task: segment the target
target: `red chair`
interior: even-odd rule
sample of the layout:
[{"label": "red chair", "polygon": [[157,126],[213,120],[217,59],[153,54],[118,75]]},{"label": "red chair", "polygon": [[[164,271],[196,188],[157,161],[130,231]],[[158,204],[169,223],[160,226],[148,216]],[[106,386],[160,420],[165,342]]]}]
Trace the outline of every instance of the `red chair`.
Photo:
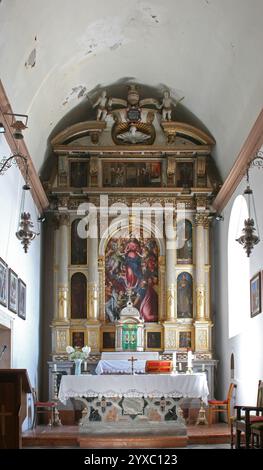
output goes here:
[{"label": "red chair", "polygon": [[37,415],[40,414],[44,414],[48,413],[48,420],[49,418],[48,425],[50,426],[54,426],[55,410],[56,403],[52,401],[42,402],[37,400],[37,396],[36,391],[33,387],[34,412],[34,417],[33,421],[32,428],[35,428],[37,424]]},{"label": "red chair", "polygon": [[227,398],[224,400],[208,400],[208,404],[209,408],[208,413],[208,418],[209,424],[212,424],[213,413],[218,413],[222,412],[227,413],[227,416],[228,424],[230,424],[231,412],[231,401],[234,389],[236,386],[234,383],[230,383],[230,385],[228,391]]}]

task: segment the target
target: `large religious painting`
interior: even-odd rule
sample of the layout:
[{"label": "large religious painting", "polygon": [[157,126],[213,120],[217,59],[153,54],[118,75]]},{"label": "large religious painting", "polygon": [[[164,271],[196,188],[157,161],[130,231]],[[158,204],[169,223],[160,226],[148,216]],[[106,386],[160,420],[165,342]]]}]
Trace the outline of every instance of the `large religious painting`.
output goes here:
[{"label": "large religious painting", "polygon": [[88,185],[88,163],[86,162],[71,162],[70,169],[70,186],[73,187],[80,188],[89,186]]},{"label": "large religious painting", "polygon": [[161,162],[148,163],[133,162],[129,163],[103,163],[103,185],[107,187],[156,187],[161,186]]},{"label": "large religious painting", "polygon": [[129,294],[134,305],[139,311],[141,316],[145,322],[158,322],[158,255],[159,251],[155,239],[151,238],[118,238],[112,238],[108,243],[105,254],[105,305],[106,317],[108,321],[114,322],[120,318],[120,310],[126,306]]},{"label": "large religious painting", "polygon": [[74,265],[86,265],[87,263],[87,239],[85,238],[80,238],[77,231],[79,222],[81,220],[77,219],[72,222],[71,227],[71,264]]},{"label": "large religious painting", "polygon": [[86,276],[82,273],[75,273],[71,279],[71,318],[75,319],[86,318],[87,316],[87,281]]},{"label": "large religious painting", "polygon": [[177,251],[177,263],[180,264],[192,264],[193,260],[193,256],[192,237],[192,224],[189,220],[185,219],[187,220],[180,220],[177,225],[177,229],[178,239],[180,243],[180,247]]},{"label": "large religious painting", "polygon": [[188,188],[192,187],[194,184],[193,175],[194,177],[193,167],[193,163],[189,162],[180,162],[176,164],[176,172],[177,178],[176,185],[177,187]]},{"label": "large religious painting", "polygon": [[183,272],[178,275],[177,280],[177,318],[193,318],[193,280],[191,274]]}]

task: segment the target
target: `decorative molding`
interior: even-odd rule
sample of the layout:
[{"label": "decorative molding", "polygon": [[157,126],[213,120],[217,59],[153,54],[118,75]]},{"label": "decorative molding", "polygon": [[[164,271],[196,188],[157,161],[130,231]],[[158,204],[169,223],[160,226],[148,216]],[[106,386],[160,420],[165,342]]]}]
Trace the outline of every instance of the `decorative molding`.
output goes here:
[{"label": "decorative molding", "polygon": [[216,211],[220,213],[224,208],[227,204],[246,172],[247,167],[249,163],[255,156],[258,152],[263,144],[263,109],[262,109],[247,138],[242,147],[232,168],[230,172],[214,201],[213,206]]},{"label": "decorative molding", "polygon": [[[0,79],[0,121],[4,124],[5,128],[5,137],[8,144],[13,154],[20,153],[26,157],[28,162],[29,170],[29,183],[31,187],[31,193],[34,201],[41,214],[49,205],[48,199],[44,190],[42,184],[35,168],[32,160],[24,140],[19,140],[19,148],[17,140],[13,136],[13,131],[11,127],[11,116],[7,116],[6,113],[13,113],[11,106],[6,94],[2,81]],[[24,177],[23,167],[21,167],[20,170]]]}]

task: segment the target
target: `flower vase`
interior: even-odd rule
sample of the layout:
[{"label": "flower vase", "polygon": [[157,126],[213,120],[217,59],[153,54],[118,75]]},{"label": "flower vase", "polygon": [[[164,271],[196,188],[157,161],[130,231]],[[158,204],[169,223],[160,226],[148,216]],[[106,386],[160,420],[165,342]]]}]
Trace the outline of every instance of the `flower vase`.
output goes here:
[{"label": "flower vase", "polygon": [[76,359],[74,360],[75,366],[75,375],[81,375],[81,367],[82,359]]}]

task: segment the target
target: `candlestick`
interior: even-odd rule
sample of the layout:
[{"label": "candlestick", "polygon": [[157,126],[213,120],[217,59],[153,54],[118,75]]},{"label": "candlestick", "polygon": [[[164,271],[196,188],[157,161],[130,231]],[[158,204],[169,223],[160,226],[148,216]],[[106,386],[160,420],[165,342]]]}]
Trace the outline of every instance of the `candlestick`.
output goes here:
[{"label": "candlestick", "polygon": [[53,371],[56,372],[57,372],[57,365],[55,362],[53,366]]},{"label": "candlestick", "polygon": [[84,371],[87,371],[87,363],[85,360],[84,365]]},{"label": "candlestick", "polygon": [[191,369],[192,367],[192,351],[190,351],[192,350],[188,351],[187,356],[187,365],[188,369]]},{"label": "candlestick", "polygon": [[205,364],[202,364],[202,372],[205,372]]},{"label": "candlestick", "polygon": [[176,373],[176,352],[173,352],[173,373]]},{"label": "candlestick", "polygon": [[182,363],[180,361],[179,366],[179,370],[181,373],[182,369]]}]

